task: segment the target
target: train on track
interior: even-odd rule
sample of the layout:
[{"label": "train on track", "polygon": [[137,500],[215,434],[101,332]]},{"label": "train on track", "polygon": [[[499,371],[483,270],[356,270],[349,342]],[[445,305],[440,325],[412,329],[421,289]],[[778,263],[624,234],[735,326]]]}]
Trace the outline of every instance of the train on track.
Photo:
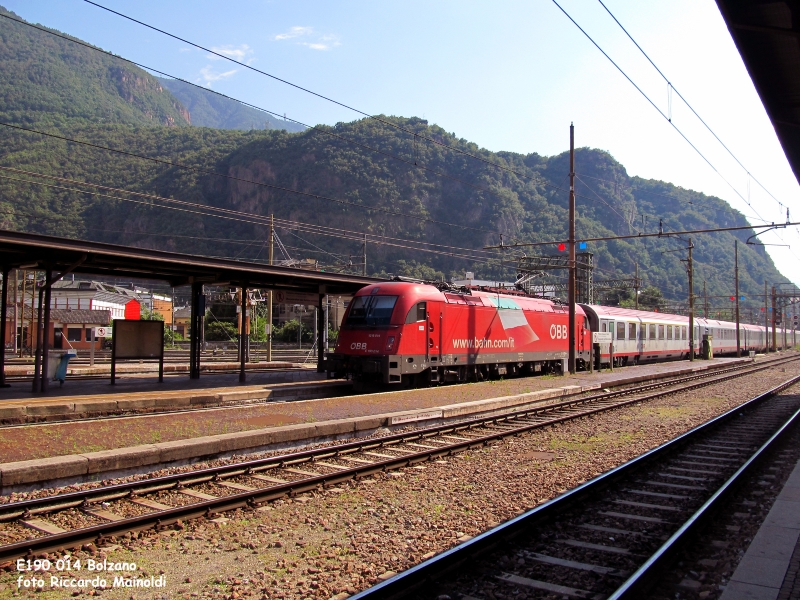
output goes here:
[{"label": "train on track", "polygon": [[[344,316],[335,351],[326,357],[329,376],[346,377],[363,384],[389,384],[410,387],[439,383],[472,381],[541,373],[565,372],[568,355],[569,306],[546,299],[480,289],[456,288],[409,281],[392,281],[366,286],[355,295]],[[602,364],[626,365],[689,358],[689,322],[686,316],[595,305],[579,304],[576,308],[575,333],[577,367],[587,370],[591,356]],[[736,323],[709,319],[695,318],[694,352],[699,353],[703,336],[708,335],[715,355],[736,354]],[[740,324],[741,350],[761,352],[767,349],[768,335],[764,326]],[[603,332],[612,342],[599,346],[600,352],[592,354],[592,332]],[[778,344],[782,346],[784,330],[778,329]]]}]

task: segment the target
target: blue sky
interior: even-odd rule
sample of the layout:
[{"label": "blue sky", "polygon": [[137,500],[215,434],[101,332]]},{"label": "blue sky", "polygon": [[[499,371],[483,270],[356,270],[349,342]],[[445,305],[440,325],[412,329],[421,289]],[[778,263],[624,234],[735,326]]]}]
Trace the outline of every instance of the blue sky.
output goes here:
[{"label": "blue sky", "polygon": [[[367,112],[422,117],[488,149],[552,155],[567,150],[569,122],[576,123],[576,145],[606,149],[634,175],[661,179],[723,198],[755,223],[785,220],[785,206],[800,221],[800,191],[763,108],[713,0],[609,0],[605,2],[667,76],[756,178],[784,205],[784,209],[738,167],[673,94],[672,119],[721,173],[716,173],[549,0],[485,2],[462,1],[324,1],[104,0],[100,3]],[[353,120],[360,115],[128,22],[79,0],[0,0],[4,5],[26,19],[65,31],[115,53],[310,124]],[[665,114],[668,110],[668,87],[595,0],[558,0],[643,89]],[[780,271],[800,284],[800,231],[793,228],[764,236],[766,242],[791,246],[768,248]]]}]

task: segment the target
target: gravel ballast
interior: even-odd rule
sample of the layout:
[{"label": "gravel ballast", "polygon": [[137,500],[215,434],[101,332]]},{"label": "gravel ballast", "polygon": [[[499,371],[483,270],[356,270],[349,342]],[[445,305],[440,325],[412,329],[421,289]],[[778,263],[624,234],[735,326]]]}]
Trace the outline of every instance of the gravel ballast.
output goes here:
[{"label": "gravel ballast", "polygon": [[[202,519],[183,524],[179,530],[135,534],[115,542],[120,547],[108,552],[109,560],[137,562],[137,576],[164,574],[166,582],[164,597],[254,598],[328,598],[357,592],[485,530],[638,455],[800,373],[800,363],[792,363],[725,383],[553,426],[422,466],[342,484],[328,490],[279,501],[258,509],[226,513],[219,523]],[[161,591],[116,589],[101,592],[105,598],[160,598]],[[17,571],[12,564],[0,577],[0,597],[17,595]],[[36,594],[41,598],[66,598],[73,593],[61,590]],[[94,547],[74,553],[76,557],[99,557]]]}]

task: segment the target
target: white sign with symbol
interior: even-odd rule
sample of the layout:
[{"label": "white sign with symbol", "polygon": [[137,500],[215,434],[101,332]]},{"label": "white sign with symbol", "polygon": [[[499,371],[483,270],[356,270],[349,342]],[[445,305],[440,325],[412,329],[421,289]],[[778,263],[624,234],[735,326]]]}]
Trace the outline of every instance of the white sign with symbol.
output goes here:
[{"label": "white sign with symbol", "polygon": [[612,341],[612,332],[592,332],[592,342],[596,344],[610,344]]},{"label": "white sign with symbol", "polygon": [[110,337],[112,334],[112,327],[95,327],[95,337],[101,338]]}]

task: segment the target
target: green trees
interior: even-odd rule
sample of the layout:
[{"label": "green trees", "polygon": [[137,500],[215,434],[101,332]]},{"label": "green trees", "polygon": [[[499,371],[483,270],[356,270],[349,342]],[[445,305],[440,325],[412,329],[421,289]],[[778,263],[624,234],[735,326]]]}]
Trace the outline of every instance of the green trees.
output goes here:
[{"label": "green trees", "polygon": [[[244,131],[189,127],[183,106],[154,77],[117,60],[9,21],[0,28],[0,119],[86,142],[197,169],[202,172],[0,127],[0,166],[197,203],[199,208],[178,207],[166,201],[143,200],[118,191],[91,195],[92,189],[63,181],[58,189],[24,181],[55,184],[38,176],[15,174],[16,180],[0,179],[0,228],[248,260],[265,260],[266,224],[250,216],[222,219],[204,215],[203,205],[279,218],[278,232],[295,258],[317,258],[326,269],[360,273],[363,233],[368,232],[367,273],[408,276],[429,280],[450,279],[472,270],[478,279],[513,280],[519,253],[558,255],[555,245],[521,249],[517,254],[481,253],[483,259],[468,259],[466,254],[500,242],[539,242],[564,239],[567,231],[567,192],[561,185],[569,170],[567,153],[551,156],[488,151],[420,118],[380,117],[398,127],[367,119],[295,133],[277,129]],[[665,232],[725,225],[747,225],[744,217],[721,200],[664,182],[633,177],[607,152],[582,147],[576,151],[579,239],[657,231],[660,222]],[[666,300],[684,300],[688,292],[680,240],[666,237],[591,243],[597,281],[632,277],[637,265],[646,285],[660,290]],[[706,280],[709,295],[731,295],[733,272],[733,233],[718,233],[695,238],[695,281]],[[761,292],[764,279],[777,280],[780,276],[763,248],[739,244],[740,292],[749,297]],[[315,235],[290,221],[334,229],[327,235]],[[256,115],[237,116],[209,103],[219,118],[248,119]],[[213,334],[225,340],[230,332],[222,325]],[[619,294],[609,301],[633,304]],[[466,156],[467,152],[505,169]],[[736,234],[743,243],[750,233]],[[261,324],[253,337],[261,339]]]}]

